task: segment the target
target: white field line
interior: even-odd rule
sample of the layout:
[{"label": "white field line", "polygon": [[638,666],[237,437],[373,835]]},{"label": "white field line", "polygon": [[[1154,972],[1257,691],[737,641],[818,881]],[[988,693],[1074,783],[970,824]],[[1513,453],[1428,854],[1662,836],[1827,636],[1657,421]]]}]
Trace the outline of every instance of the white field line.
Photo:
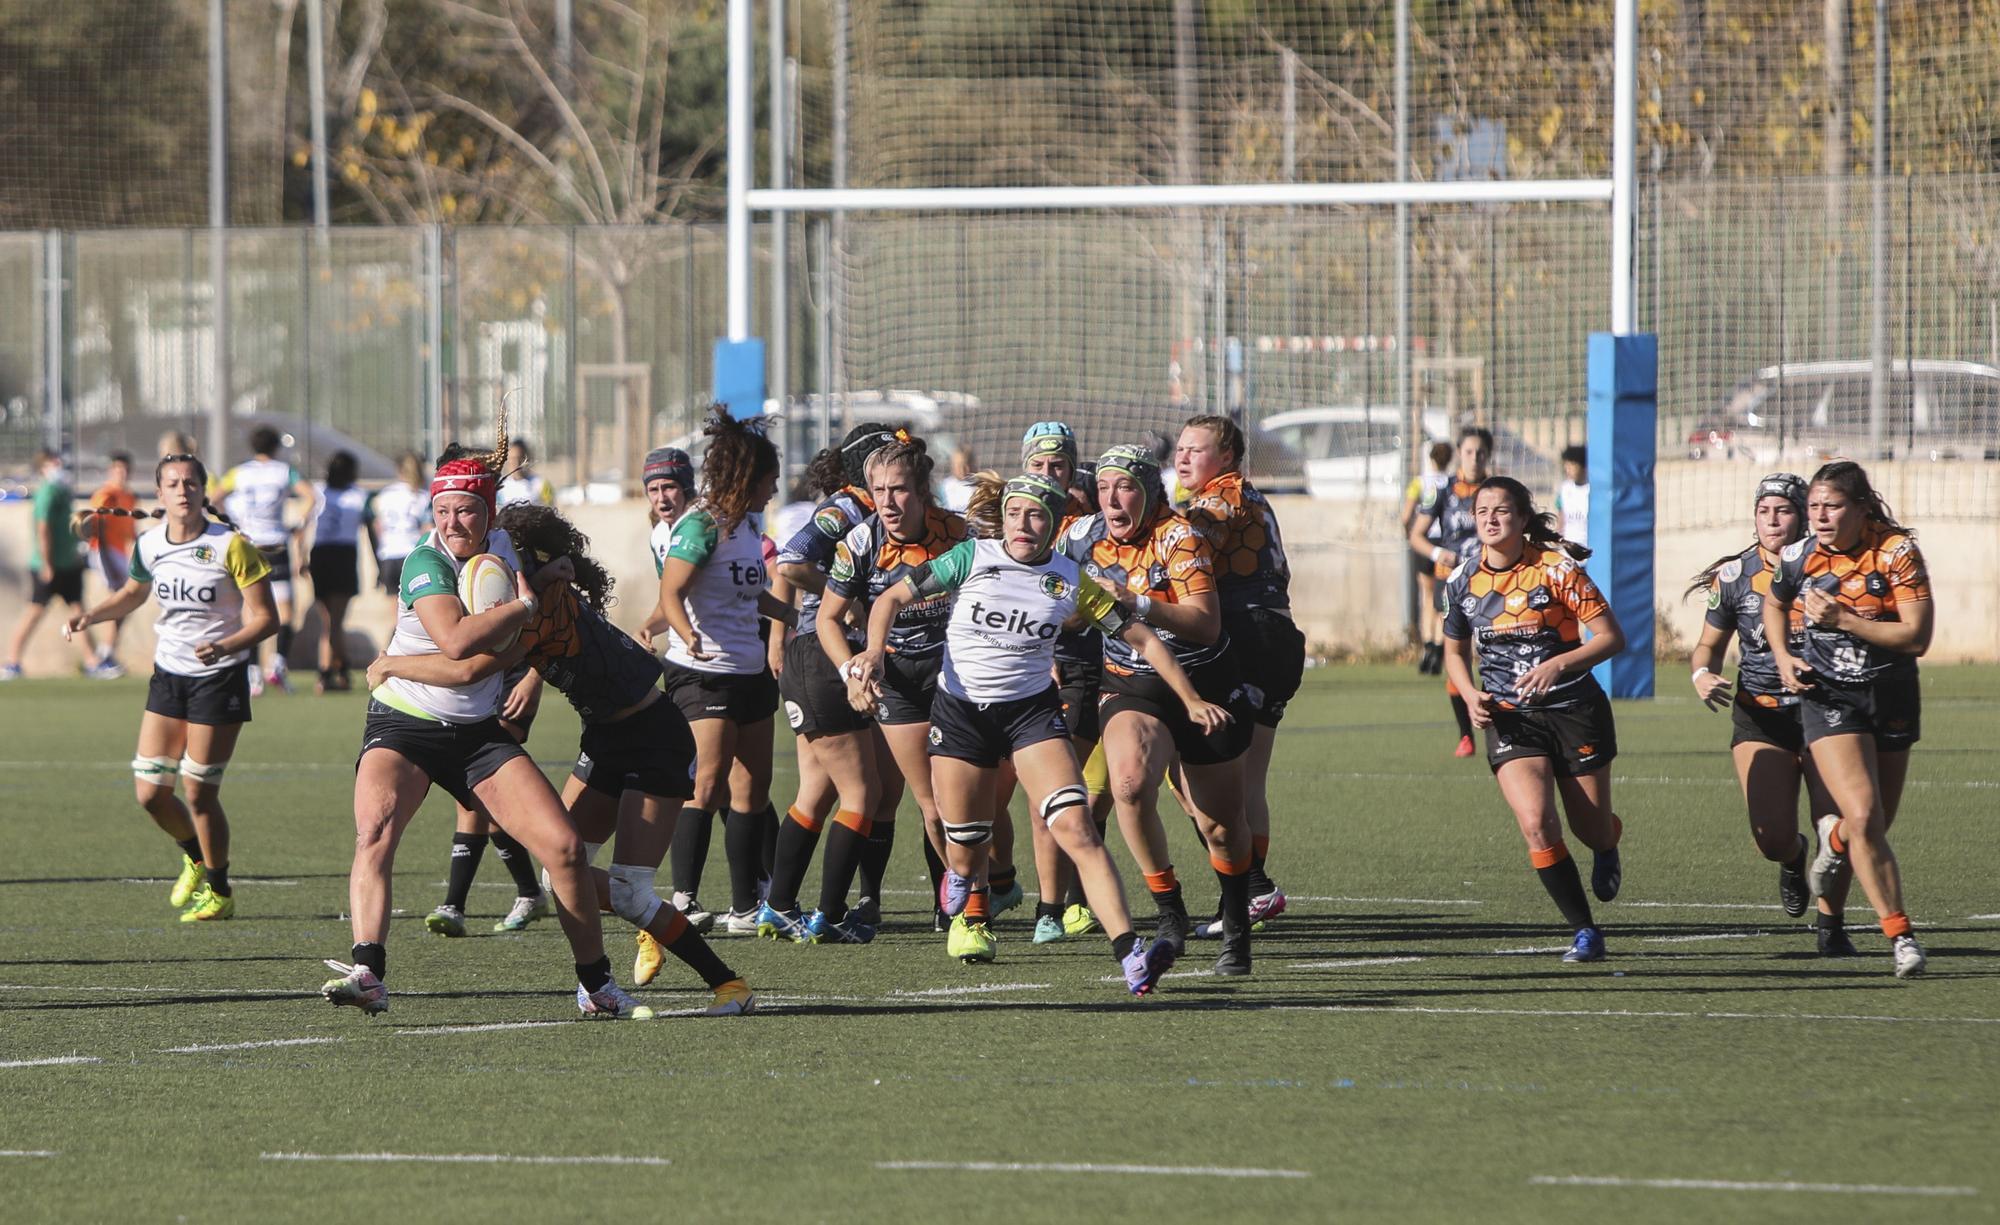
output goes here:
[{"label": "white field line", "polygon": [[62,995],[74,993],[106,993],[148,995],[175,993],[197,993],[203,995],[284,995],[315,996],[317,991],[294,990],[288,987],[263,989],[193,986],[107,986],[99,985],[83,986],[0,984],[0,991],[31,991]]},{"label": "white field line", "polygon": [[[233,883],[257,885],[263,887],[297,887],[301,882],[293,879],[273,879],[250,876],[236,876]],[[148,886],[169,885],[175,883],[172,878],[133,878],[119,878],[115,883],[126,885],[144,885]]]},{"label": "white field line", "polygon": [[1130,1164],[1070,1163],[888,1161],[874,1163],[875,1168],[882,1170],[1029,1173],[1061,1173],[1190,1176],[1245,1179],[1250,1178],[1304,1179],[1313,1176],[1308,1171],[1246,1167],[1184,1166],[1159,1166]]},{"label": "white field line", "polygon": [[1693,935],[1643,937],[1641,942],[1654,943],[1687,943],[1711,941],[1751,939],[1766,936],[1772,934],[1762,931],[1753,932],[1697,934]]},{"label": "white field line", "polygon": [[22,1150],[0,1149],[0,1158],[53,1158],[60,1155],[59,1151],[51,1150]]},{"label": "white field line", "polygon": [[668,1166],[672,1163],[666,1158],[652,1156],[551,1156],[547,1155],[356,1153],[328,1154],[296,1152],[265,1152],[259,1154],[260,1160],[274,1161],[361,1163],[505,1164],[554,1165]]},{"label": "white field line", "polygon": [[571,1025],[578,1022],[570,1020],[526,1021],[457,1025],[395,1030],[397,1036],[428,1036],[444,1034],[479,1033],[544,1028]]},{"label": "white field line", "polygon": [[1368,958],[1298,962],[1289,964],[1286,968],[1296,970],[1362,968],[1418,963],[1426,959],[1420,956],[1402,956],[1398,957]]},{"label": "white field line", "polygon": [[1805,1193],[1853,1194],[1937,1197],[1977,1196],[1979,1188],[1966,1186],[1904,1186],[1877,1184],[1852,1184],[1775,1181],[1770,1182],[1698,1179],[1634,1178],[1599,1176],[1558,1176],[1536,1175],[1528,1179],[1529,1185],[1550,1186]]},{"label": "white field line", "polygon": [[1491,951],[1495,955],[1532,955],[1567,952],[1573,946],[1569,945],[1556,945],[1552,946],[1530,946],[1507,948],[1497,948]]},{"label": "white field line", "polygon": [[1955,1025],[2000,1025],[2000,1017],[1903,1016],[1860,1014],[1804,1014],[1788,1012],[1760,1013],[1747,1012],[1607,1009],[1595,1010],[1519,1009],[1402,1005],[1327,1004],[1323,1005],[1275,1005],[1275,1011],[1365,1012],[1438,1015],[1542,1017],[1555,1018],[1747,1020],[1795,1022],[1808,1021]]},{"label": "white field line", "polygon": [[1969,920],[1980,921],[1985,921],[2000,920],[2000,913],[1992,914],[1976,914],[1968,916]]},{"label": "white field line", "polygon": [[271,1048],[343,1043],[344,1039],[336,1037],[304,1037],[208,1045],[194,1045],[171,1048],[160,1048],[158,1053],[189,1054]]},{"label": "white field line", "polygon": [[915,990],[897,989],[887,993],[886,999],[907,998],[926,998],[1027,991],[1041,991],[1051,989],[1052,983],[1007,983],[959,987],[946,987]]},{"label": "white field line", "polygon": [[1289,900],[1300,902],[1326,902],[1368,904],[1479,906],[1485,902],[1472,899],[1441,899],[1433,898],[1288,895]]},{"label": "white field line", "polygon": [[102,1062],[101,1058],[74,1055],[68,1056],[6,1061],[0,1061],[0,1069],[37,1067],[67,1065],[79,1065],[98,1064]]}]

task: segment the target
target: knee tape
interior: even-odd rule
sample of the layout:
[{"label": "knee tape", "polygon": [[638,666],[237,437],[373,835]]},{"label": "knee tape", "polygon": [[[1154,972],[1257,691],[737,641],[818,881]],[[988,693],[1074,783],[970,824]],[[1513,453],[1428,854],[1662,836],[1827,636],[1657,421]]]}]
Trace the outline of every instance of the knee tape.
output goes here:
[{"label": "knee tape", "polygon": [[656,869],[614,863],[608,870],[611,908],[616,915],[643,929],[658,913],[664,904],[655,890]]},{"label": "knee tape", "polygon": [[951,843],[962,846],[977,846],[991,843],[993,836],[993,821],[974,821],[960,824],[944,822],[943,827],[946,837]]},{"label": "knee tape", "polygon": [[227,766],[226,762],[213,765],[204,765],[185,755],[180,759],[179,768],[183,777],[197,783],[213,786],[218,786]]},{"label": "knee tape", "polygon": [[135,756],[131,764],[135,778],[140,782],[171,787],[180,769],[180,763],[173,757],[155,757]]},{"label": "knee tape", "polygon": [[1069,785],[1057,789],[1046,798],[1041,807],[1041,815],[1045,825],[1051,828],[1064,811],[1071,808],[1079,808],[1088,811],[1089,797],[1083,786]]}]

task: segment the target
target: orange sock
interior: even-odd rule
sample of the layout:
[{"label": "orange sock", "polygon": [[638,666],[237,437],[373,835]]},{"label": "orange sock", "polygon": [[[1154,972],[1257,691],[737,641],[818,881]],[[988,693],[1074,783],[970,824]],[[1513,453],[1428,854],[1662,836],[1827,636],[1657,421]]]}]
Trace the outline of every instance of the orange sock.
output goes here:
[{"label": "orange sock", "polygon": [[1174,869],[1170,866],[1162,872],[1156,873],[1143,873],[1149,891],[1153,893],[1166,893],[1177,887],[1177,879]]},{"label": "orange sock", "polygon": [[835,823],[847,827],[865,839],[872,833],[873,821],[865,815],[843,809],[838,811],[834,819]]},{"label": "orange sock", "polygon": [[1250,863],[1233,861],[1226,856],[1211,850],[1209,856],[1212,868],[1221,875],[1232,876],[1240,875],[1248,871],[1250,867]]},{"label": "orange sock", "polygon": [[1559,842],[1552,847],[1542,850],[1530,849],[1531,864],[1537,869],[1548,868],[1560,863],[1570,857],[1570,853],[1565,843]]},{"label": "orange sock", "polygon": [[1260,859],[1267,858],[1270,840],[1269,836],[1252,836],[1252,853],[1255,858]]},{"label": "orange sock", "polygon": [[672,944],[689,930],[689,925],[681,911],[669,906],[663,909],[668,916],[664,932],[653,937],[663,946]]},{"label": "orange sock", "polygon": [[985,888],[971,892],[968,896],[964,912],[964,917],[967,924],[984,923],[990,918],[990,891]]},{"label": "orange sock", "polygon": [[1898,937],[1911,934],[1912,924],[1904,912],[1899,911],[1882,917],[1880,923],[1881,929],[1885,937],[1893,940]]},{"label": "orange sock", "polygon": [[1828,843],[1833,852],[1838,855],[1846,855],[1848,848],[1846,842],[1841,836],[1840,823],[1836,821],[1836,825],[1829,830]]},{"label": "orange sock", "polygon": [[787,809],[787,815],[790,820],[807,830],[814,833],[818,833],[824,823],[794,806]]}]

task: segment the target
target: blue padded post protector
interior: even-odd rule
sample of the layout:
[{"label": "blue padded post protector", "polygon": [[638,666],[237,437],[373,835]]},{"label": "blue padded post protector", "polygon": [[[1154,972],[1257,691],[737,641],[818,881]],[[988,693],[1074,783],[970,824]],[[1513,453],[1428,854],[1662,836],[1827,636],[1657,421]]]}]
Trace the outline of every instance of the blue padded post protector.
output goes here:
[{"label": "blue padded post protector", "polygon": [[1626,649],[1593,670],[1602,687],[1614,698],[1651,698],[1654,692],[1655,586],[1655,474],[1657,435],[1657,337],[1650,334],[1620,336],[1593,332],[1588,339],[1588,420],[1589,540],[1595,550],[1587,569],[1608,600],[1626,638]]},{"label": "blue padded post protector", "polygon": [[741,420],[762,413],[766,398],[766,365],[764,340],[754,337],[740,341],[718,340],[714,345],[712,367],[714,401],[727,407],[733,417]]}]

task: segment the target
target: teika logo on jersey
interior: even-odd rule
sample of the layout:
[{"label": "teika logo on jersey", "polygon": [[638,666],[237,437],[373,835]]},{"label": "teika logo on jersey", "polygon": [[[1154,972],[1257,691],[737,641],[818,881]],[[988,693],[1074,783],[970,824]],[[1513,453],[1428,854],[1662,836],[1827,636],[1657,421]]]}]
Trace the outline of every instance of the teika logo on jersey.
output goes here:
[{"label": "teika logo on jersey", "polygon": [[969,606],[968,619],[978,628],[1043,640],[1053,639],[1060,630],[1060,622],[1040,620],[1026,610],[1018,607],[1004,611],[987,606],[983,601],[976,599]]},{"label": "teika logo on jersey", "polygon": [[765,568],[760,564],[731,561],[728,568],[732,583],[739,587],[763,588],[765,584]]},{"label": "teika logo on jersey", "polygon": [[170,581],[164,578],[155,582],[155,596],[161,603],[190,603],[213,604],[217,598],[218,588],[212,584],[198,587],[184,578],[176,577]]}]

